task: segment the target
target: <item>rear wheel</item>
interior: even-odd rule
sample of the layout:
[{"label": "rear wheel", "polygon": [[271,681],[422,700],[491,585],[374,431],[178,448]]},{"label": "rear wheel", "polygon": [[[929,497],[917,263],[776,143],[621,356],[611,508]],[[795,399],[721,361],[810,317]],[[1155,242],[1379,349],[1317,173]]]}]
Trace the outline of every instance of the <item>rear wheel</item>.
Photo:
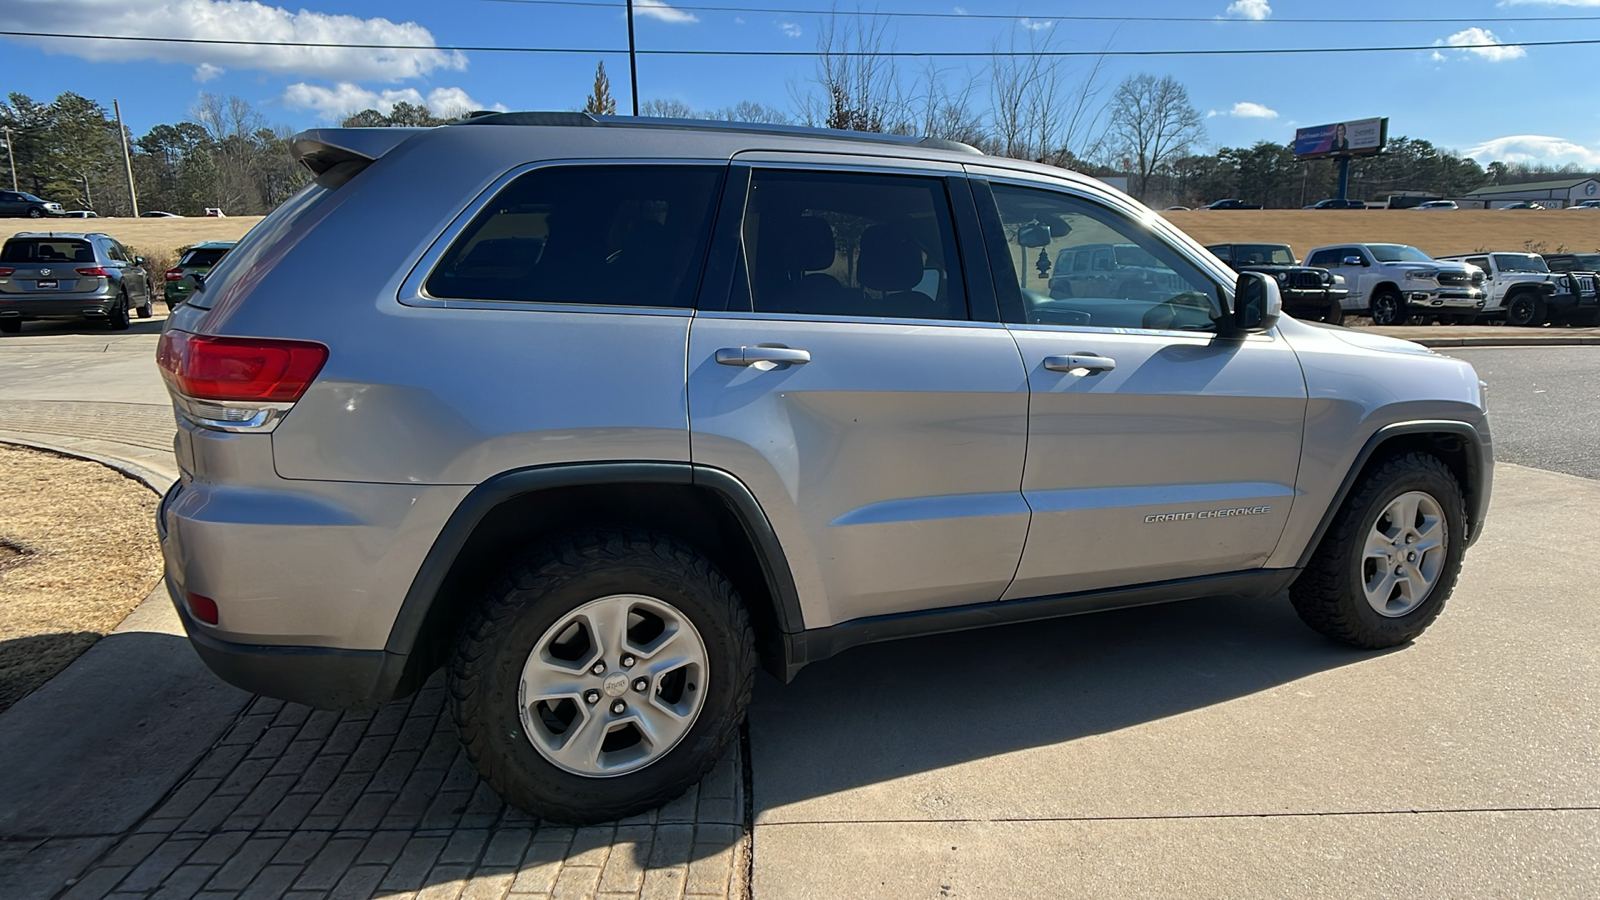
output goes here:
[{"label": "rear wheel", "polygon": [[1464,502],[1459,483],[1439,458],[1419,452],[1389,458],[1361,479],[1339,513],[1305,569],[1290,588],[1290,598],[1298,614],[1313,629],[1329,637],[1365,648],[1389,648],[1416,638],[1438,617],[1456,582],[1466,542]]},{"label": "rear wheel", "polygon": [[456,724],[467,753],[487,782],[509,802],[545,819],[574,824],[608,821],[645,811],[674,798],[705,775],[728,748],[748,706],[756,664],[747,612],[731,584],[705,557],[669,536],[650,532],[604,531],[576,534],[549,544],[515,567],[481,599],[462,634],[449,672]]},{"label": "rear wheel", "polygon": [[1533,327],[1545,324],[1548,319],[1545,301],[1539,294],[1529,291],[1519,291],[1509,298],[1507,304],[1506,321],[1508,325],[1523,327]]},{"label": "rear wheel", "polygon": [[1405,316],[1405,304],[1403,299],[1397,291],[1391,290],[1377,292],[1373,297],[1370,306],[1370,314],[1375,325],[1382,326],[1388,326],[1404,324]]}]

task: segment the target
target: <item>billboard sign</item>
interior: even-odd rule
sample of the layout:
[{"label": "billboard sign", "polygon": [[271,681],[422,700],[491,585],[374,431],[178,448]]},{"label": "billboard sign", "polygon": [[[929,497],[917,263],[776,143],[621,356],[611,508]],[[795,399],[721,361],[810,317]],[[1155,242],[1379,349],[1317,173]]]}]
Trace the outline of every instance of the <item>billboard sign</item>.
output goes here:
[{"label": "billboard sign", "polygon": [[1333,158],[1344,156],[1360,156],[1375,155],[1380,152],[1386,144],[1388,120],[1383,117],[1297,129],[1294,144],[1295,156],[1300,159]]}]

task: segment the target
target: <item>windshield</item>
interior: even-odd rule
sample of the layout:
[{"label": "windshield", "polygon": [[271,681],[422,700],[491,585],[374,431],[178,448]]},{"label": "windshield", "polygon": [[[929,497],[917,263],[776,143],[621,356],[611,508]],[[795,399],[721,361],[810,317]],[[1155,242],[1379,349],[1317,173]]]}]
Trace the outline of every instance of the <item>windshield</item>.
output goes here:
[{"label": "windshield", "polygon": [[1295,265],[1295,259],[1289,247],[1285,245],[1263,244],[1238,244],[1233,246],[1233,261],[1238,264],[1251,265]]},{"label": "windshield", "polygon": [[95,261],[93,248],[88,242],[77,240],[12,239],[6,243],[0,253],[0,262],[14,263],[63,264],[71,262],[91,263]]},{"label": "windshield", "polygon": [[1494,264],[1497,270],[1504,272],[1523,272],[1546,273],[1550,271],[1544,260],[1540,257],[1532,254],[1503,254],[1493,254]]},{"label": "windshield", "polygon": [[1415,247],[1395,244],[1373,244],[1367,246],[1378,261],[1387,263],[1394,262],[1433,262],[1433,259]]}]

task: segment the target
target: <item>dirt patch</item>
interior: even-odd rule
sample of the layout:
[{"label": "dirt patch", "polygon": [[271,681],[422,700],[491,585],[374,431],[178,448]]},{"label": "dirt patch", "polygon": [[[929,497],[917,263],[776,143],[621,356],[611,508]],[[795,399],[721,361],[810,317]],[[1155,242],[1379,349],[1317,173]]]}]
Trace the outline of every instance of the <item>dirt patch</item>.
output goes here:
[{"label": "dirt patch", "polygon": [[159,500],[149,488],[102,465],[46,452],[0,445],[0,713],[43,684],[114,627],[156,586],[163,569],[153,520]]}]

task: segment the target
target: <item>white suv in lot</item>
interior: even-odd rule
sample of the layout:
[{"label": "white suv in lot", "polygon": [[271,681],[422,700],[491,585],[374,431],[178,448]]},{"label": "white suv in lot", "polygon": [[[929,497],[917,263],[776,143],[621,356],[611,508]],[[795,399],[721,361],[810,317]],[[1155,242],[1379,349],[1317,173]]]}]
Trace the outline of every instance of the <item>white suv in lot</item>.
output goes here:
[{"label": "white suv in lot", "polygon": [[781,681],[843,649],[903,637],[1201,597],[1279,598],[1322,635],[1363,648],[1395,647],[1418,637],[1441,612],[1488,507],[1493,459],[1482,385],[1470,365],[1403,341],[1282,318],[1275,279],[1236,272],[1148,209],[1091,178],[938,140],[564,113],[502,113],[432,129],[325,129],[296,135],[290,147],[316,180],[255,227],[174,310],[158,354],[177,413],[180,477],[158,513],[169,589],[197,652],[221,677],[250,690],[327,708],[384,704],[446,668],[458,734],[487,782],[513,803],[559,822],[603,822],[665,802],[701,778],[738,734],[759,665]]},{"label": "white suv in lot", "polygon": [[1369,315],[1377,325],[1400,325],[1418,318],[1436,318],[1470,324],[1485,308],[1484,273],[1476,267],[1459,262],[1436,260],[1417,248],[1403,244],[1365,243],[1335,245],[1316,248],[1306,255],[1305,266],[1325,268],[1343,277],[1347,285],[1346,311]]}]

